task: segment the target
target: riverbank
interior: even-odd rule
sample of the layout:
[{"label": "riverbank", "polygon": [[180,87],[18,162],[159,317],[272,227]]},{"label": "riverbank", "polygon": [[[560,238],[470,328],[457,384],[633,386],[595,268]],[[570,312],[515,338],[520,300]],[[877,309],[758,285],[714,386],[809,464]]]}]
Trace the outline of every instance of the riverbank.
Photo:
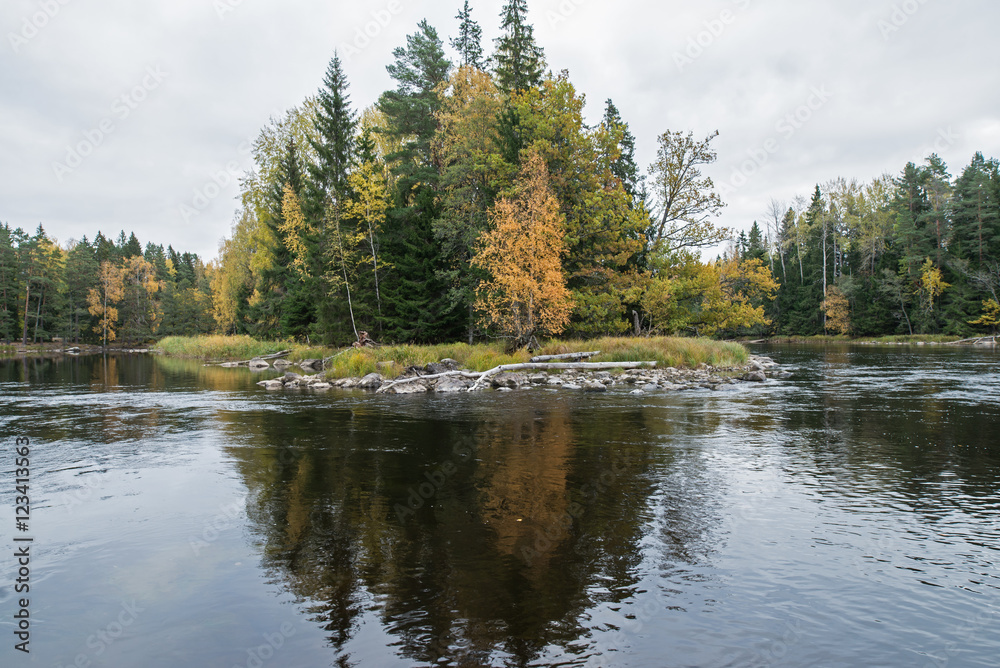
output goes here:
[{"label": "riverbank", "polygon": [[210,336],[206,337],[168,337],[156,347],[168,356],[192,358],[210,362],[227,362],[249,360],[288,350],[287,360],[294,364],[309,360],[325,361],[323,368],[328,379],[360,378],[375,372],[389,379],[396,378],[412,367],[421,367],[447,359],[454,360],[460,368],[475,372],[483,372],[501,365],[526,363],[533,355],[560,355],[583,352],[602,351],[588,361],[600,363],[639,362],[656,362],[662,368],[696,368],[702,364],[717,367],[741,367],[749,362],[749,352],[741,344],[703,339],[666,337],[644,338],[607,338],[585,341],[546,341],[540,351],[506,354],[501,343],[378,346],[373,348],[339,350],[299,345],[287,342],[264,342],[243,336],[231,337]]},{"label": "riverbank", "polygon": [[956,336],[940,334],[936,335],[897,335],[877,337],[859,337],[822,335],[803,337],[792,336],[788,337],[774,337],[753,341],[752,343],[808,344],[844,343],[878,345],[939,345],[960,343],[961,339]]}]

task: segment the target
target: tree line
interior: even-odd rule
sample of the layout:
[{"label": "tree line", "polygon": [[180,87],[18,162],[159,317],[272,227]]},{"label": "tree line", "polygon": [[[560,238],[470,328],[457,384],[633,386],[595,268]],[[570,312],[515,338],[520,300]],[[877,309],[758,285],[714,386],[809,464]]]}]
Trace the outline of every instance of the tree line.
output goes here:
[{"label": "tree line", "polygon": [[422,20],[386,66],[395,86],[366,108],[354,108],[341,59],[335,52],[317,93],[264,126],[253,145],[254,169],[242,177],[237,217],[213,264],[124,236],[113,242],[101,236],[60,249],[40,228],[34,236],[0,226],[0,338],[39,341],[58,334],[68,339],[135,342],[169,334],[227,333],[345,345],[366,333],[384,342],[428,342],[504,338],[515,348],[544,335],[685,334],[727,336],[942,333],[963,335],[995,328],[1000,320],[1000,179],[997,162],[978,154],[956,179],[937,155],[867,183],[838,179],[817,187],[811,199],[769,203],[764,217],[740,236],[713,223],[725,204],[704,169],[715,162],[714,137],[668,130],[657,137],[656,159],[644,170],[635,161],[636,139],[610,98],[595,126],[583,118],[585,99],[565,72],[551,72],[528,20],[526,0],[508,0],[500,14],[500,34],[488,56],[467,0],[448,50],[435,28]]},{"label": "tree line", "polygon": [[909,162],[898,176],[884,175],[868,183],[838,179],[817,187],[809,200],[798,198],[790,204],[772,200],[767,207],[763,233],[756,221],[748,234],[741,236],[736,245],[743,256],[763,260],[781,283],[775,301],[767,307],[771,331],[795,336],[829,333],[874,336],[892,334],[943,334],[966,336],[995,330],[1000,320],[1000,162],[977,153],[957,177],[952,177],[943,159],[933,154],[920,165]]},{"label": "tree line", "polygon": [[126,237],[124,230],[115,241],[98,232],[92,242],[86,238],[61,246],[39,226],[33,235],[0,223],[0,340],[9,341],[19,340],[25,345],[61,338],[64,342],[108,344],[115,341],[128,345],[143,343],[161,335],[210,333],[215,327],[210,286],[213,271],[197,255],[150,243],[143,247],[134,233]]},{"label": "tree line", "polygon": [[691,133],[665,132],[658,139],[658,159],[644,172],[635,162],[635,138],[610,99],[598,124],[589,126],[583,116],[585,99],[564,72],[548,73],[543,49],[536,43],[524,0],[510,0],[501,10],[500,35],[488,57],[468,2],[460,9],[458,35],[450,40],[451,57],[436,29],[423,20],[395,51],[387,70],[397,86],[360,111],[353,107],[341,59],[334,53],[318,93],[267,124],[252,147],[256,168],[241,181],[241,206],[230,237],[224,241],[212,287],[216,316],[222,331],[349,344],[363,329],[382,340],[423,342],[502,337],[518,345],[537,335],[564,334],[583,337],[646,331],[718,332],[765,323],[764,305],[778,287],[762,261],[735,257],[704,264],[699,252],[730,236],[710,221],[724,205],[702,168],[715,160],[711,136],[699,141]]}]

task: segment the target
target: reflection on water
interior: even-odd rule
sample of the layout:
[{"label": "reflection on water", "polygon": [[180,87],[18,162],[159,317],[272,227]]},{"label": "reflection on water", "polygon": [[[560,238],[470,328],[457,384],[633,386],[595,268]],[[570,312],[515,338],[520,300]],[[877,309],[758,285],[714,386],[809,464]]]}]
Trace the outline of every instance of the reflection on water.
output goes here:
[{"label": "reflection on water", "polygon": [[[273,649],[275,665],[635,666],[850,665],[989,665],[1000,652],[998,494],[1000,359],[989,350],[777,347],[767,352],[794,371],[794,379],[725,393],[701,392],[633,397],[623,391],[596,396],[544,390],[441,398],[263,393],[251,372],[148,356],[0,362],[0,417],[6,433],[29,433],[35,439],[44,567],[65,602],[48,612],[54,635],[40,651],[66,664],[120,602],[106,599],[106,589],[140,597],[146,610],[130,633],[136,642],[109,647],[103,665],[250,665],[262,639],[289,622],[296,631]],[[80,583],[81,567],[95,576]]]}]

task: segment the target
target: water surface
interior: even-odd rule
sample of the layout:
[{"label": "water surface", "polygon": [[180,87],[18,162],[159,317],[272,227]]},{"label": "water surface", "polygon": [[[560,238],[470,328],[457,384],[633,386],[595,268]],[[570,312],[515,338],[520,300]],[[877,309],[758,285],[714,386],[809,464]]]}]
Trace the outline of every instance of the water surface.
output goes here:
[{"label": "water surface", "polygon": [[631,396],[625,388],[600,396],[545,390],[438,397],[262,392],[252,372],[147,356],[0,362],[0,433],[4,444],[0,493],[0,551],[13,546],[13,437],[33,440],[32,654],[13,652],[14,564],[0,560],[0,654],[4,665],[68,666],[82,659],[98,666],[157,668],[179,666],[996,666],[1000,650],[1000,399],[1000,356],[991,351],[952,348],[784,347],[761,349],[795,373],[792,379],[730,390]]}]

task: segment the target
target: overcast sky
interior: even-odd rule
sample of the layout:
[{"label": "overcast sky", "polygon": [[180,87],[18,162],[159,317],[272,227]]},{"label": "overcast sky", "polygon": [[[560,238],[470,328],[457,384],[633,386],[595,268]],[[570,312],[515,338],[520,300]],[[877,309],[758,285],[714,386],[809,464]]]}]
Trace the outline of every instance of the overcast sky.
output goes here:
[{"label": "overcast sky", "polygon": [[[355,109],[367,107],[392,84],[384,67],[421,18],[427,18],[445,38],[455,35],[460,1],[419,3],[408,0],[341,1],[333,0],[2,0],[0,16],[0,221],[32,230],[40,223],[59,241],[134,230],[144,244],[151,241],[215,258],[220,239],[229,233],[237,206],[236,172],[253,167],[247,146],[270,116],[278,115],[316,91],[334,49],[341,49]],[[700,138],[717,129],[718,162],[710,170],[729,205],[719,223],[743,229],[762,216],[768,199],[809,195],[814,185],[841,176],[868,180],[937,151],[957,175],[976,151],[1000,158],[1000,51],[995,44],[1000,8],[996,0],[687,0],[529,0],[530,18],[551,70],[567,69],[578,90],[587,96],[587,122],[598,123],[606,99],[612,97],[637,138],[637,158],[643,168],[654,159],[657,136],[667,130],[691,130]],[[472,2],[490,53],[503,0]]]}]

